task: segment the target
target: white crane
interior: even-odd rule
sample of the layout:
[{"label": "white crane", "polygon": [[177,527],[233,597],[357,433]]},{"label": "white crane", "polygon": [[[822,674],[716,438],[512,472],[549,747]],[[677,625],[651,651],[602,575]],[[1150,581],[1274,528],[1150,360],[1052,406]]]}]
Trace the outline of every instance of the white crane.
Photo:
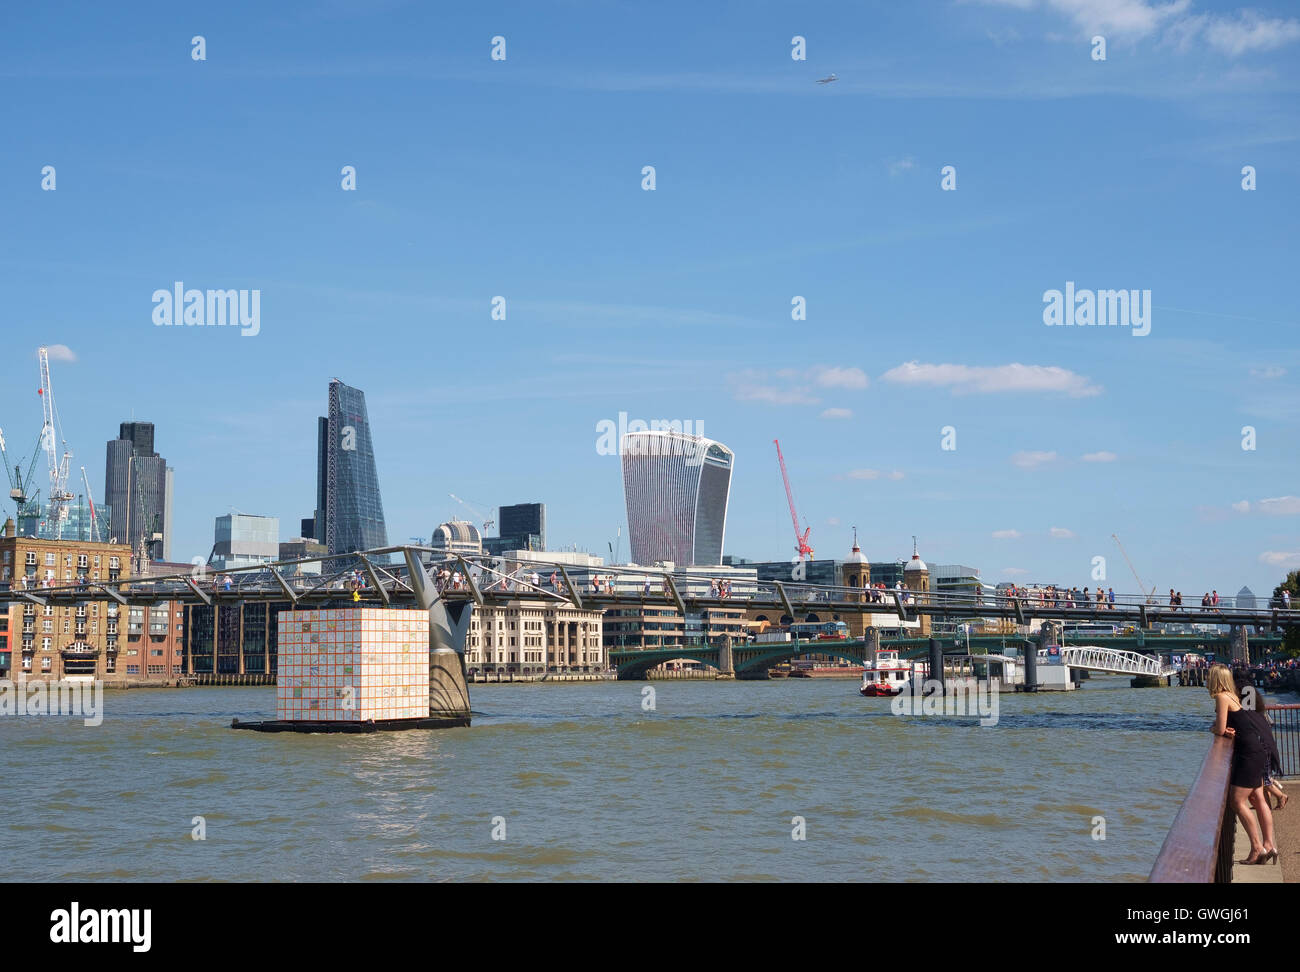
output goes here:
[{"label": "white crane", "polygon": [[80,467],[81,469],[81,475],[89,506],[91,525],[91,539],[96,543],[101,542],[98,520],[93,497],[84,465]]},{"label": "white crane", "polygon": [[[41,443],[48,459],[50,484],[48,500],[49,515],[55,539],[60,539],[63,523],[67,516],[69,503],[75,498],[67,487],[71,453],[63,436],[51,386],[50,377],[48,349],[43,346],[38,349],[41,383],[38,392],[42,400],[43,420]],[[58,440],[63,446],[63,456],[59,457],[56,444],[56,430]]]},{"label": "white crane", "polygon": [[1154,596],[1156,587],[1153,585],[1148,593],[1145,584],[1137,573],[1136,569],[1117,535],[1112,533],[1112,539],[1114,539],[1134,576],[1138,583],[1140,589],[1146,597],[1146,603],[1150,605],[1156,603]]},{"label": "white crane", "polygon": [[453,494],[448,494],[451,498],[464,507],[482,521],[482,525],[481,530],[483,535],[487,534],[490,527],[495,526],[495,519],[488,516],[484,510]]}]

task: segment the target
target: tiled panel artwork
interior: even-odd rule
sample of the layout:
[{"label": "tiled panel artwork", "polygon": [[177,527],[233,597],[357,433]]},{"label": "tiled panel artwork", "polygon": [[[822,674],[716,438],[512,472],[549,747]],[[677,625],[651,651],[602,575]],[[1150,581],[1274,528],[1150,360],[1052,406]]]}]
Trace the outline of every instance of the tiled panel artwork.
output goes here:
[{"label": "tiled panel artwork", "polygon": [[277,719],[298,721],[307,720],[356,721],[428,717],[428,614],[423,611],[383,608],[282,611],[279,616]]}]

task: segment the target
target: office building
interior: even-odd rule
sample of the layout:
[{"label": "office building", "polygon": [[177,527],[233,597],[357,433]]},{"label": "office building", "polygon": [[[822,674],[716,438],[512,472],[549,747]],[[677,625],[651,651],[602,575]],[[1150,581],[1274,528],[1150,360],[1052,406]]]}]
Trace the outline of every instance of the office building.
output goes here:
[{"label": "office building", "polygon": [[734,456],[728,448],[713,440],[671,431],[626,432],[621,442],[623,476],[632,562],[643,565],[670,562],[682,566],[722,564],[725,524]]},{"label": "office building", "polygon": [[153,422],[130,422],[120,423],[118,438],[107,442],[103,504],[112,512],[112,517],[100,523],[100,536],[109,541],[127,544],[135,553],[142,538],[146,541],[148,560],[165,560],[170,558],[171,538],[172,472],[165,459],[155,451],[155,428]]},{"label": "office building", "polygon": [[229,514],[216,518],[213,550],[209,565],[212,570],[220,571],[272,562],[279,558],[279,518],[244,514]]},{"label": "office building", "polygon": [[334,379],[330,381],[328,416],[318,420],[317,501],[313,534],[332,554],[387,547],[387,535],[370,425],[363,392]]},{"label": "office building", "polygon": [[132,552],[126,545],[18,536],[12,519],[0,530],[0,588],[35,591],[56,587],[85,587],[86,597],[71,601],[39,603],[17,600],[0,610],[0,677],[52,680],[98,678],[109,684],[168,684],[181,674],[181,645],[183,641],[183,611],[177,603],[169,601],[150,606],[122,606],[91,585],[131,577]]},{"label": "office building", "polygon": [[[324,557],[328,552],[324,545],[309,536],[304,536],[280,543],[278,547],[278,561],[294,561],[306,558]],[[284,576],[304,575],[321,575],[323,560],[314,560],[304,564],[286,564],[280,570]]]},{"label": "office building", "polygon": [[457,556],[480,558],[484,552],[480,529],[469,521],[453,520],[439,524],[434,530],[427,546],[433,549],[432,560],[437,561]]}]

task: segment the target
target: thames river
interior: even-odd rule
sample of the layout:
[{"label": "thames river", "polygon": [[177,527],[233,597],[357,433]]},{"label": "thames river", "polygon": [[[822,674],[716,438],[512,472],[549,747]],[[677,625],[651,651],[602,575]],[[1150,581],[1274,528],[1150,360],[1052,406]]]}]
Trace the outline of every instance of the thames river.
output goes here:
[{"label": "thames river", "polygon": [[[202,688],[107,692],[103,725],[88,728],[76,717],[0,717],[0,751],[8,810],[0,824],[9,880],[287,881],[750,880],[795,881],[1143,881],[1211,740],[1212,705],[1203,688],[1130,689],[1127,678],[1092,678],[1079,692],[1001,696],[999,724],[982,729],[973,719],[893,716],[888,699],[862,699],[853,680],[473,685],[474,726],[467,729],[357,735],[264,734],[231,730],[230,720],[274,717],[274,688]],[[643,708],[644,687],[654,687],[654,711]]]}]

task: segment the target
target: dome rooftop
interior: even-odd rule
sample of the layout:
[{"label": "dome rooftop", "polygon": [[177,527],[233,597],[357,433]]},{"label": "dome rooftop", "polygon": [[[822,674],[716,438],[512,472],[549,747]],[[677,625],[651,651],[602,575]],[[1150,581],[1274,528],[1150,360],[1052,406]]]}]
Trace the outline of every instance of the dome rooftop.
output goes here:
[{"label": "dome rooftop", "polygon": [[430,546],[444,545],[451,543],[468,543],[477,544],[481,543],[481,532],[472,522],[460,520],[443,522],[434,529]]},{"label": "dome rooftop", "polygon": [[904,573],[913,572],[928,572],[928,567],[924,561],[920,558],[917,549],[915,536],[914,539],[914,552],[911,559],[904,568]]}]

